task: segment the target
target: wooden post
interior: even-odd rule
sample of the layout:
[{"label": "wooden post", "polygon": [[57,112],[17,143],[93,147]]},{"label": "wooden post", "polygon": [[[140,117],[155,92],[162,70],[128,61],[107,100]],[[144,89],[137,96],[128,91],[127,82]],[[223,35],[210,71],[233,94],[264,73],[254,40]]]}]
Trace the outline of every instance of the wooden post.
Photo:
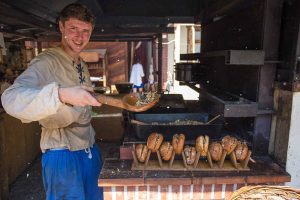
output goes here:
[{"label": "wooden post", "polygon": [[234,151],[232,152],[231,152],[230,156],[231,162],[236,169],[238,168],[237,165],[236,155]]},{"label": "wooden post", "polygon": [[196,168],[198,164],[200,157],[200,152],[197,152],[196,157],[194,164],[194,168]]},{"label": "wooden post", "polygon": [[158,37],[158,69],[157,67],[158,71],[158,92],[162,92],[162,34],[159,34]]},{"label": "wooden post", "polygon": [[207,158],[210,168],[213,168],[213,164],[211,156],[209,150],[207,153]]},{"label": "wooden post", "polygon": [[253,151],[248,151],[248,154],[245,160],[241,161],[241,166],[244,168],[246,168],[250,159],[252,152]]},{"label": "wooden post", "polygon": [[218,163],[219,168],[223,168],[223,166],[227,153],[226,149],[225,151],[224,149],[222,155],[221,159]]},{"label": "wooden post", "polygon": [[195,47],[195,31],[194,26],[187,26],[187,53],[194,53]]},{"label": "wooden post", "polygon": [[175,156],[175,152],[174,149],[172,152],[172,156],[169,163],[169,168],[171,168],[172,167]]},{"label": "wooden post", "polygon": [[148,149],[146,160],[144,166],[144,168],[145,170],[148,164],[149,158],[150,160],[151,151],[152,150]]},{"label": "wooden post", "polygon": [[0,163],[0,173],[1,171],[0,180],[0,199],[8,199],[9,187],[8,181],[8,177],[7,162],[3,161],[5,160],[5,150],[6,152],[5,137],[4,120],[2,116],[2,114],[0,114]]},{"label": "wooden post", "polygon": [[42,52],[42,42],[37,42],[37,46],[38,54]]},{"label": "wooden post", "polygon": [[138,167],[139,163],[137,157],[136,158],[135,148],[135,144],[133,144],[131,152],[132,152],[132,154],[134,162],[135,167]]},{"label": "wooden post", "polygon": [[186,158],[183,151],[182,152],[182,157],[185,168],[188,169],[188,164],[187,166]]},{"label": "wooden post", "polygon": [[163,166],[162,160],[159,150],[156,151],[159,163],[160,168],[164,167]]}]

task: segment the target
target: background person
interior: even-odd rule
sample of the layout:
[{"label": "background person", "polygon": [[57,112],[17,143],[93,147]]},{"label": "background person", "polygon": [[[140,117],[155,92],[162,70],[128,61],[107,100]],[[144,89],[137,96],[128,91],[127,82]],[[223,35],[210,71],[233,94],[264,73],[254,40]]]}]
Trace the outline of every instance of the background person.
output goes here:
[{"label": "background person", "polygon": [[24,123],[28,123],[32,121],[39,121],[42,127],[40,146],[43,153],[42,158],[42,169],[43,181],[47,200],[77,199],[78,200],[96,200],[103,199],[102,192],[97,183],[102,164],[101,157],[98,149],[95,145],[95,132],[90,123],[91,119],[91,106],[100,106],[101,104],[89,93],[93,91],[91,85],[90,76],[88,72],[87,66],[79,56],[79,54],[88,43],[95,23],[95,17],[85,6],[78,4],[70,4],[63,9],[59,17],[59,27],[61,34],[61,43],[59,47],[49,49],[43,52],[33,59],[28,67],[2,95],[2,104],[7,113],[19,119]]},{"label": "background person", "polygon": [[131,70],[130,79],[130,83],[133,83],[133,92],[136,93],[137,91],[142,92],[143,90],[144,85],[143,84],[142,77],[144,77],[144,74],[143,67],[140,63],[140,59],[138,58],[135,59],[135,63],[132,67]]}]

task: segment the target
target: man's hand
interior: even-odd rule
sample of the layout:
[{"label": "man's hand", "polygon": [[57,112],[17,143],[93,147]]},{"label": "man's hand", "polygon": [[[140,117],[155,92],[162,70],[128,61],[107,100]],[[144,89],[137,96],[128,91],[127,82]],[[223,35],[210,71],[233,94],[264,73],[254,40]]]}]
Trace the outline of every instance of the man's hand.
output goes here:
[{"label": "man's hand", "polygon": [[64,103],[69,104],[76,106],[84,106],[88,105],[95,106],[101,106],[102,104],[97,101],[91,94],[90,92],[93,92],[93,88],[92,87],[84,86],[75,86],[73,87],[59,88],[58,91],[60,100]]}]

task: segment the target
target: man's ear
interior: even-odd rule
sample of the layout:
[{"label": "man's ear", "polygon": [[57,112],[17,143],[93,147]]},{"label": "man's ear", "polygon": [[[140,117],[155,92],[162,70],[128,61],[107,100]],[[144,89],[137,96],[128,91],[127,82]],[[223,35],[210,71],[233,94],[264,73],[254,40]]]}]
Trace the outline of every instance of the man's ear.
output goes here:
[{"label": "man's ear", "polygon": [[59,21],[59,28],[61,33],[63,33],[64,27],[64,25],[62,21]]}]

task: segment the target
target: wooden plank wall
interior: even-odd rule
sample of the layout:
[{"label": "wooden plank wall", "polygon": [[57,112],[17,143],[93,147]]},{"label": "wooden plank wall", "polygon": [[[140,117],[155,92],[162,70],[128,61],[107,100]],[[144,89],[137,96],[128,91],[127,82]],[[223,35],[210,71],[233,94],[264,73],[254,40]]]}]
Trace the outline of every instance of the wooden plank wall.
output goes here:
[{"label": "wooden plank wall", "polygon": [[118,82],[121,82],[128,81],[127,71],[128,69],[127,47],[127,42],[91,42],[87,45],[86,49],[106,49],[107,51],[107,67],[106,69],[108,74],[107,81],[108,86],[109,86]]},{"label": "wooden plank wall", "polygon": [[271,143],[272,148],[269,150],[273,151],[271,152],[274,156],[277,161],[281,166],[285,166],[287,157],[287,153],[289,137],[290,124],[291,120],[292,101],[293,97],[293,92],[289,91],[282,90],[278,88],[276,88],[274,95],[274,107],[276,110],[276,116],[274,116],[275,124],[275,129],[273,135],[273,141],[270,141]]},{"label": "wooden plank wall", "polygon": [[[128,71],[127,42],[91,42],[87,45],[86,49],[106,49],[107,55],[107,63],[106,70],[108,74],[107,81],[107,85],[109,86],[118,82],[121,82],[128,81]],[[59,43],[57,42],[43,42],[42,44],[44,49],[45,48],[54,47],[59,45]]]},{"label": "wooden plank wall", "polygon": [[12,117],[5,113],[0,115],[0,125],[1,129],[0,132],[1,136],[0,161],[1,167],[0,184],[1,188],[0,189],[2,197],[1,199],[6,199],[3,197],[7,196],[8,189],[8,185],[15,181],[15,180],[30,164],[36,157],[40,152],[40,137],[41,129],[37,122],[26,124],[21,123],[21,121],[17,119]]}]

